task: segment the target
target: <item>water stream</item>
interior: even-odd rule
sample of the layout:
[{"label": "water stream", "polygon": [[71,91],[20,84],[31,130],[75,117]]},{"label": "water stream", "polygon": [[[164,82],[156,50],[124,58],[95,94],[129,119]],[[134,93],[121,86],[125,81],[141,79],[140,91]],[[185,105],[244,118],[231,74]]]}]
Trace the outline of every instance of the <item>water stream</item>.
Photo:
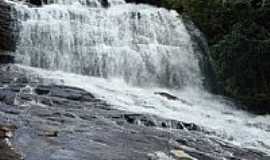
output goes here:
[{"label": "water stream", "polygon": [[[140,113],[146,113],[197,124],[215,132],[214,136],[244,147],[255,148],[270,153],[270,116],[258,116],[234,109],[233,103],[219,96],[213,95],[205,90],[203,86],[204,77],[201,71],[199,63],[202,55],[195,54],[192,40],[180,16],[176,12],[145,5],[128,4],[121,0],[109,0],[106,8],[99,0],[51,0],[41,8],[29,7],[21,2],[16,2],[14,16],[19,20],[20,38],[17,45],[16,60],[20,66],[38,74],[45,78],[59,79],[61,83],[82,88],[109,102],[119,109]],[[153,93],[162,92],[176,96],[179,100],[171,100]]]}]

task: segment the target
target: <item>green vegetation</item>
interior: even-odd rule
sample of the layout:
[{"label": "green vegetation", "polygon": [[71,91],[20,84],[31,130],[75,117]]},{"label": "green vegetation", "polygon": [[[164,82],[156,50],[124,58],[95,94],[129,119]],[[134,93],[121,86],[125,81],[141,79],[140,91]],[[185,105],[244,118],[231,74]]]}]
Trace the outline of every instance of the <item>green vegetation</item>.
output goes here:
[{"label": "green vegetation", "polygon": [[247,105],[250,110],[262,113],[263,112],[270,112],[270,20],[270,1],[266,0],[182,0],[161,0],[161,6],[171,9],[176,9],[180,14],[188,15],[206,36],[209,42],[211,60],[217,75],[219,85],[223,87],[222,94],[235,98]]}]

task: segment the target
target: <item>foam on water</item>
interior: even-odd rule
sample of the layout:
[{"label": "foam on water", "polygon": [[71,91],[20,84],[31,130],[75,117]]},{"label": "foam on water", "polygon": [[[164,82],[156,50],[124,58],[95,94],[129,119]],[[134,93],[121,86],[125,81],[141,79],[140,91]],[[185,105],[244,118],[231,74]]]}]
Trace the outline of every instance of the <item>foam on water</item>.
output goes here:
[{"label": "foam on water", "polygon": [[[191,88],[190,87],[180,90],[174,90],[163,88],[144,88],[132,86],[119,79],[107,79],[85,76],[57,71],[50,71],[18,65],[21,67],[29,71],[40,76],[45,79],[52,79],[57,84],[62,84],[82,88],[92,93],[97,97],[106,101],[118,109],[125,110],[137,113],[144,113],[153,114],[165,118],[173,119],[187,122],[191,122],[204,127],[211,131],[215,131],[215,134],[213,135],[240,146],[247,148],[252,148],[260,150],[270,154],[270,116],[261,116],[250,114],[244,111],[234,109],[233,104],[221,97],[215,96],[203,90]],[[154,94],[156,92],[166,92],[178,97],[181,100],[170,100],[164,97]]]}]

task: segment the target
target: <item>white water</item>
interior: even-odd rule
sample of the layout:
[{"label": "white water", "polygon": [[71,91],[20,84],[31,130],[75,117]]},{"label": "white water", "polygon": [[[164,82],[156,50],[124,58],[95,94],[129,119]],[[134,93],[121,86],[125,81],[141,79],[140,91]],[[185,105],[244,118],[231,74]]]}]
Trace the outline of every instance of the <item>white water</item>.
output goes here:
[{"label": "white water", "polygon": [[[94,77],[84,76],[76,74],[67,73],[60,71],[51,71],[23,66],[19,65],[19,67],[29,70],[29,73],[36,74],[45,79],[45,83],[52,83],[61,85],[65,85],[77,87],[84,89],[94,94],[98,98],[102,99],[113,105],[117,109],[125,110],[137,113],[145,113],[157,115],[161,117],[178,120],[186,122],[191,122],[201,126],[205,127],[211,131],[213,130],[217,133],[212,136],[216,136],[232,143],[247,148],[252,148],[260,150],[270,154],[270,116],[258,116],[250,114],[246,112],[234,109],[230,103],[221,97],[215,96],[201,89],[187,88],[180,90],[175,90],[157,87],[145,88],[132,86],[119,79],[107,79]],[[169,100],[167,98],[153,94],[156,92],[166,92],[172,94],[185,101],[186,102]]]},{"label": "white water", "polygon": [[61,3],[56,3],[39,8],[34,9],[21,5],[16,5],[17,13],[16,17],[21,21],[21,31],[20,35],[21,39],[18,45],[17,54],[17,61],[24,64],[50,69],[58,69],[66,71],[89,75],[105,77],[121,77],[131,83],[141,85],[149,85],[158,84],[162,86],[178,87],[179,88],[187,85],[200,86],[202,82],[202,78],[198,63],[198,58],[193,53],[192,42],[182,22],[178,18],[176,12],[170,12],[164,9],[157,9],[149,6],[120,3],[119,0],[115,0],[111,1],[112,6],[107,9],[99,7],[84,5],[78,1],[73,0],[74,3],[68,3],[64,5]]},{"label": "white water", "polygon": [[[196,55],[193,51],[191,39],[178,15],[174,12],[143,5],[127,4],[119,0],[111,0],[109,9],[102,8],[98,0],[84,0],[62,1],[58,0],[41,8],[30,8],[22,4],[16,3],[17,17],[20,21],[20,40],[17,46],[16,56],[17,61],[25,65],[50,69],[46,70],[21,66],[47,79],[58,79],[60,83],[85,89],[112,104],[117,108],[134,112],[155,114],[164,117],[194,123],[215,131],[217,136],[244,147],[255,148],[269,153],[270,147],[270,116],[257,116],[233,109],[230,103],[219,97],[212,95],[203,89],[202,85],[203,79],[199,65],[200,55]],[[185,101],[172,101],[153,93],[155,92],[165,92],[170,93]],[[75,74],[49,70],[60,70],[69,72],[80,73]],[[97,76],[103,78],[92,77]],[[88,76],[78,75],[83,74]]]}]

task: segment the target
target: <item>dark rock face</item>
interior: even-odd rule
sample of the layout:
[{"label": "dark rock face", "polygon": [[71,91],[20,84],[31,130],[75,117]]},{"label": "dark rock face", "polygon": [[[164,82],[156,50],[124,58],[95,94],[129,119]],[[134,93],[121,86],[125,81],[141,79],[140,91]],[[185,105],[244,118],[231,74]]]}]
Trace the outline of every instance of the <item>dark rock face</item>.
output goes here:
[{"label": "dark rock face", "polygon": [[[119,160],[163,160],[167,157],[176,159],[182,156],[188,157],[188,156],[203,160],[237,159],[256,160],[265,160],[270,159],[263,153],[238,147],[208,136],[209,131],[195,124],[165,119],[153,115],[131,113],[114,109],[111,105],[102,100],[95,98],[92,94],[81,89],[47,83],[37,76],[31,75],[27,71],[10,64],[0,66],[0,124],[16,126],[15,135],[11,141],[14,146],[16,146],[16,150],[21,152],[25,160],[98,160],[116,159]],[[9,160],[1,155],[1,159]],[[0,147],[0,153],[5,151]]]},{"label": "dark rock face", "polygon": [[21,155],[20,155],[17,153],[9,146],[8,145],[5,141],[6,140],[0,139],[0,160],[22,160]]},{"label": "dark rock face", "polygon": [[13,126],[9,126],[1,125],[0,123],[0,160],[22,160],[22,156],[18,153],[15,150],[11,145],[10,147],[10,140],[8,139],[12,138],[14,130],[17,128]]},{"label": "dark rock face", "polygon": [[0,53],[0,64],[14,63],[15,59],[14,61],[14,56],[8,55],[1,55]]},{"label": "dark rock face", "polygon": [[16,26],[16,20],[12,18],[12,6],[4,1],[1,0],[0,3],[0,43],[0,50],[7,50],[14,51],[15,49],[17,37],[16,29],[15,24]]},{"label": "dark rock face", "polygon": [[124,0],[128,3],[138,3],[136,4],[140,3],[144,4],[148,4],[156,6],[161,6],[161,1],[163,0]]},{"label": "dark rock face", "polygon": [[219,93],[221,90],[217,83],[217,78],[214,71],[214,68],[211,63],[210,56],[210,52],[207,41],[204,34],[198,29],[192,21],[190,17],[186,16],[184,18],[184,24],[186,28],[190,35],[193,42],[193,47],[194,51],[200,59],[200,67],[205,79],[203,82],[205,88],[213,93]]},{"label": "dark rock face", "polygon": [[41,0],[28,0],[28,2],[32,4],[37,6],[41,6],[43,3],[43,1]]},{"label": "dark rock face", "polygon": [[100,2],[103,7],[108,8],[110,5],[108,1],[109,0],[101,0],[101,2]]}]

